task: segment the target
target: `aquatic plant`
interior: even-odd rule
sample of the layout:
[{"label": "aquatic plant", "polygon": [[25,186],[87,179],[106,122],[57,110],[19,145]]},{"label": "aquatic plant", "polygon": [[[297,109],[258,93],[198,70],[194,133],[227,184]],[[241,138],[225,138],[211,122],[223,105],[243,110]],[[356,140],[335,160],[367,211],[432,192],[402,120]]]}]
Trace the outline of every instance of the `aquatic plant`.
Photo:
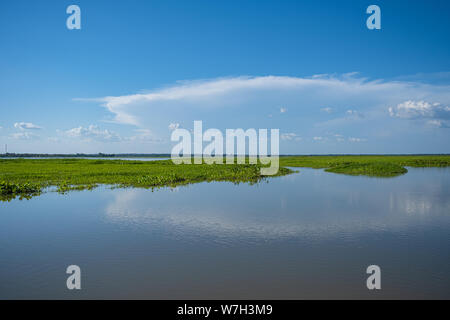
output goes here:
[{"label": "aquatic plant", "polygon": [[407,173],[407,167],[446,167],[450,166],[450,155],[358,155],[346,155],[338,156],[331,155],[327,156],[289,156],[280,158],[280,165],[284,166],[297,167],[322,168],[329,172],[352,175],[362,175],[374,177],[393,177]]},{"label": "aquatic plant", "polygon": [[[171,160],[145,161],[123,160],[84,159],[0,159],[0,200],[10,200],[17,197],[28,198],[40,194],[44,188],[54,186],[58,192],[65,193],[75,190],[90,190],[95,188],[99,185],[108,185],[115,188],[135,187],[152,189],[163,187],[171,187],[193,183],[217,181],[227,181],[238,184],[243,183],[253,184],[272,177],[262,176],[260,172],[261,164],[202,164],[198,165],[190,164],[175,165]],[[292,156],[280,157],[280,166],[277,176],[289,174],[293,172],[289,167],[299,167],[322,168],[328,172],[352,175],[363,175],[373,177],[393,177],[407,173],[407,167],[445,167],[450,166],[450,155],[398,156],[349,156]]]},{"label": "aquatic plant", "polygon": [[[112,187],[128,187],[155,188],[181,185],[206,181],[229,181],[235,183],[255,183],[266,178],[260,174],[261,165],[245,164],[213,164],[189,165],[185,164],[177,165],[173,164],[171,160],[151,161],[83,159],[0,159],[0,178],[12,185],[30,185],[37,186],[40,191],[46,187],[55,186],[57,192],[62,193],[77,190],[90,190],[100,185],[108,185]],[[28,197],[35,195],[35,190],[23,188],[14,190],[14,194]],[[281,168],[278,175],[283,175],[291,173],[291,169]],[[0,189],[0,195],[5,196],[12,193],[5,188]]]}]

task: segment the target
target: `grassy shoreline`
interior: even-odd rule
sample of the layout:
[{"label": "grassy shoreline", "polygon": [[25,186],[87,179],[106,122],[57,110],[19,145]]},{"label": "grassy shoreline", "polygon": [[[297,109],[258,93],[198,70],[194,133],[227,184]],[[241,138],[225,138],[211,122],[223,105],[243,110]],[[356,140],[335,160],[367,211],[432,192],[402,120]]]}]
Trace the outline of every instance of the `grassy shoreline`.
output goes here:
[{"label": "grassy shoreline", "polygon": [[[146,188],[171,187],[199,182],[228,181],[235,183],[256,183],[267,178],[261,175],[260,171],[261,165],[238,164],[232,165],[188,165],[184,164],[178,165],[173,164],[171,160],[144,161],[126,160],[62,159],[0,159],[0,200],[10,200],[16,197],[27,198],[38,195],[47,187],[55,186],[58,192],[63,193],[73,190],[93,189],[99,185],[110,185],[114,187],[135,187]],[[284,175],[294,172],[286,168],[280,168],[278,175]]]},{"label": "grassy shoreline", "polygon": [[[101,184],[110,185],[116,187],[130,187],[153,188],[182,185],[201,182],[220,181],[229,181],[235,183],[254,183],[270,177],[265,177],[260,174],[261,165],[251,165],[247,164],[237,165],[174,165],[171,160],[145,161],[123,160],[77,159],[0,159],[0,201],[8,201],[17,197],[28,198],[41,194],[44,189],[51,186],[55,186],[58,192],[64,193],[73,190],[93,189]],[[373,177],[394,177],[408,172],[405,166],[414,167],[450,167],[450,155],[392,156],[350,156],[331,156],[292,156],[280,157],[280,169],[277,176],[289,174],[293,171],[285,167],[298,167],[321,168],[328,172],[351,175],[363,175]]]},{"label": "grassy shoreline", "polygon": [[297,167],[320,168],[325,169],[325,171],[330,172],[351,175],[361,175],[373,177],[393,177],[407,173],[406,167],[446,167],[450,166],[450,155],[358,155],[333,156],[304,156],[280,157],[280,163],[282,166]]}]

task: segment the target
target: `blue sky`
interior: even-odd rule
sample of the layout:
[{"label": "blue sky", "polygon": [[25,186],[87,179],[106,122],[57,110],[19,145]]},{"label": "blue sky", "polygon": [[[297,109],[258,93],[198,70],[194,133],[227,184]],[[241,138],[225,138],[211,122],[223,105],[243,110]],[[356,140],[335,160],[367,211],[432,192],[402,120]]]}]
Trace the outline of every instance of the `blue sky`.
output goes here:
[{"label": "blue sky", "polygon": [[[449,153],[450,124],[450,1],[124,1],[0,1],[0,144],[7,144],[10,152],[72,153],[79,152],[144,153],[171,152],[170,127],[193,128],[193,120],[203,120],[204,128],[280,128],[280,152],[293,154],[330,153]],[[381,7],[381,30],[368,30],[366,9],[371,3]],[[74,3],[81,8],[81,30],[68,30],[66,8]]]}]

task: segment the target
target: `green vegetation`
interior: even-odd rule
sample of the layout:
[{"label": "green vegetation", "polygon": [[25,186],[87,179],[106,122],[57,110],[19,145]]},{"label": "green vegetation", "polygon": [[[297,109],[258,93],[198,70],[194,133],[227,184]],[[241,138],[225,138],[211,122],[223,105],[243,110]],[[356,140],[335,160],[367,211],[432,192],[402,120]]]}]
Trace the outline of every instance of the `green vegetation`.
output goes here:
[{"label": "green vegetation", "polygon": [[[27,198],[40,194],[44,188],[54,186],[58,192],[64,193],[73,190],[93,189],[101,184],[110,185],[114,187],[130,187],[155,188],[167,186],[173,186],[208,181],[230,181],[236,183],[256,183],[265,178],[260,173],[260,165],[241,164],[231,165],[174,165],[171,160],[143,161],[77,159],[0,159],[0,200],[10,200],[16,197]],[[353,175],[361,175],[377,177],[394,177],[408,172],[405,166],[416,167],[445,167],[450,166],[450,155],[434,155],[432,156],[292,156],[280,157],[280,169],[277,175],[284,175],[294,172],[284,167],[299,167],[322,168],[329,172]]]},{"label": "green vegetation", "polygon": [[35,195],[40,194],[41,188],[38,184],[24,183],[11,183],[3,181],[0,181],[0,200],[10,200],[18,196],[19,196],[22,201],[23,197],[28,199]]},{"label": "green vegetation", "polygon": [[450,166],[450,155],[422,155],[418,156],[400,155],[391,156],[385,155],[381,156],[377,155],[365,155],[357,156],[350,155],[346,156],[289,156],[280,158],[280,165],[284,166],[297,167],[322,168],[329,172],[353,175],[362,175],[376,177],[392,177],[407,173],[405,166],[414,167],[445,167]]},{"label": "green vegetation", "polygon": [[[173,186],[206,181],[230,181],[236,183],[255,183],[265,178],[260,173],[261,165],[240,164],[232,165],[188,165],[184,164],[178,165],[173,164],[171,160],[147,161],[105,160],[81,159],[0,159],[0,181],[4,181],[0,190],[0,200],[10,200],[16,197],[29,197],[39,194],[46,187],[55,186],[57,191],[63,193],[73,190],[93,189],[100,184],[110,185],[114,187],[131,187],[154,188],[166,186]],[[293,172],[286,168],[280,168],[278,175],[284,175]]]}]

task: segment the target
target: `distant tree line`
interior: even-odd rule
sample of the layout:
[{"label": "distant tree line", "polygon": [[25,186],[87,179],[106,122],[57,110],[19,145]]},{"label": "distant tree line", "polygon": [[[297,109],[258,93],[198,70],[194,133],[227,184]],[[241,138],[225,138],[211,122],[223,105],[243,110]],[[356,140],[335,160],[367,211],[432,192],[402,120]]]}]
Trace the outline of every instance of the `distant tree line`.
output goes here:
[{"label": "distant tree line", "polygon": [[140,157],[144,158],[145,157],[170,157],[170,154],[139,154],[135,153],[113,154],[102,153],[92,154],[77,153],[75,154],[49,154],[27,153],[5,153],[0,155],[1,157],[16,158],[31,158],[29,157],[38,158],[53,158],[51,157],[60,158],[98,158],[102,157],[109,158],[115,158],[113,157],[122,158],[127,157],[132,158],[136,157],[136,158]]}]

